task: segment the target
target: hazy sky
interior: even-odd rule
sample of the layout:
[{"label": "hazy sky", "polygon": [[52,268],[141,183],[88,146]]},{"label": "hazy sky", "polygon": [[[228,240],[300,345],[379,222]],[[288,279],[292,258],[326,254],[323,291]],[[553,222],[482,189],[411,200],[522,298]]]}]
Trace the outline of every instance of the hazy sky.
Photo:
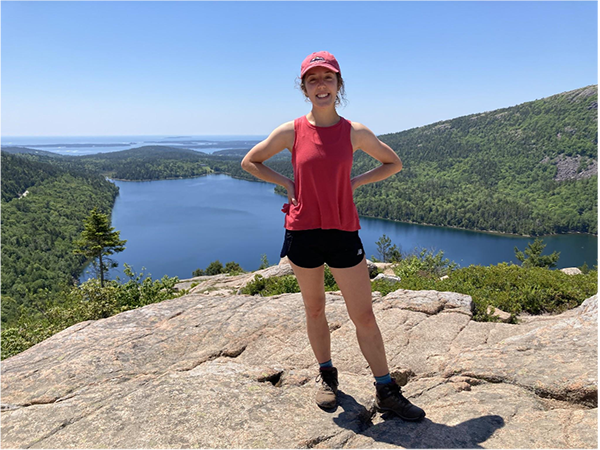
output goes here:
[{"label": "hazy sky", "polygon": [[2,136],[77,135],[174,135],[267,134],[278,125],[310,111],[295,83],[303,58],[313,51],[328,50],[338,58],[346,84],[348,106],[338,111],[345,117],[365,124],[378,134],[400,131],[459,116],[506,107],[597,83],[597,2],[18,2],[1,2],[1,52]]}]

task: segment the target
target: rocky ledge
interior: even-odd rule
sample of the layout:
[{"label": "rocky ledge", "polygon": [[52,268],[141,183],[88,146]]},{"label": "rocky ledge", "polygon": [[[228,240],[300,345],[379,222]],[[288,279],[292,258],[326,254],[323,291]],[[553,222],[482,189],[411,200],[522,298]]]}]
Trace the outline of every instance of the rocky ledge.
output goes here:
[{"label": "rocky ledge", "polygon": [[99,320],[79,323],[2,363],[2,447],[7,448],[471,448],[597,448],[597,295],[587,300],[580,307],[556,316],[530,317],[519,325],[473,322],[471,297],[449,292],[397,290],[384,297],[374,295],[374,308],[384,339],[392,372],[404,385],[404,394],[428,413],[422,422],[412,423],[373,411],[373,379],[357,344],[354,329],[339,293],[327,293],[327,313],[332,333],[333,360],[340,372],[339,408],[332,412],[321,411],[314,403],[316,365],[306,334],[301,294],[287,294],[271,297],[237,295],[221,290],[222,296],[194,293]]}]

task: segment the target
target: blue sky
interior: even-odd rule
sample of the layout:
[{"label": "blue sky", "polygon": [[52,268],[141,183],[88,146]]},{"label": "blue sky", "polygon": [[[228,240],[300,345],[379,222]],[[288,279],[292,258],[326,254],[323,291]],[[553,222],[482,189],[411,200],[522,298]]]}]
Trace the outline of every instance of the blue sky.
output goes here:
[{"label": "blue sky", "polygon": [[265,135],[278,125],[307,113],[311,108],[295,85],[302,59],[312,51],[329,50],[340,62],[349,104],[338,112],[346,118],[363,123],[379,134],[399,131],[459,116],[507,107],[597,83],[597,2],[7,2],[1,2],[1,55],[2,136],[153,135]]}]

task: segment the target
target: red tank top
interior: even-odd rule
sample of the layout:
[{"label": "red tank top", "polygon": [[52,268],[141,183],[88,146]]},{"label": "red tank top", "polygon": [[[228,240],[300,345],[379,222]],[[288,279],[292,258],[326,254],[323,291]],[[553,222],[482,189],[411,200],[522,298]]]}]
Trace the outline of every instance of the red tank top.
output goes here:
[{"label": "red tank top", "polygon": [[295,192],[298,205],[286,204],[282,210],[286,214],[284,227],[289,230],[336,229],[347,231],[355,231],[360,229],[358,213],[354,203],[351,182],[351,171],[353,159],[353,149],[351,141],[351,122],[341,117],[335,125],[328,127],[318,127],[311,124],[306,117],[302,116],[294,121],[295,138],[292,153],[292,162],[294,173]]}]

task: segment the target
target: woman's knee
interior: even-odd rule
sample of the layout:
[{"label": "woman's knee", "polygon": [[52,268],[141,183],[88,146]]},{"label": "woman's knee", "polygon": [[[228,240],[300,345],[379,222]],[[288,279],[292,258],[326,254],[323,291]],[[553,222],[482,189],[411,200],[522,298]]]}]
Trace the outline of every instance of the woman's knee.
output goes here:
[{"label": "woman's knee", "polygon": [[325,298],[321,299],[316,299],[312,301],[305,301],[305,309],[306,315],[308,319],[319,319],[325,315]]},{"label": "woman's knee", "polygon": [[349,315],[351,319],[357,329],[370,328],[377,327],[376,318],[372,309],[364,311],[358,312]]}]

